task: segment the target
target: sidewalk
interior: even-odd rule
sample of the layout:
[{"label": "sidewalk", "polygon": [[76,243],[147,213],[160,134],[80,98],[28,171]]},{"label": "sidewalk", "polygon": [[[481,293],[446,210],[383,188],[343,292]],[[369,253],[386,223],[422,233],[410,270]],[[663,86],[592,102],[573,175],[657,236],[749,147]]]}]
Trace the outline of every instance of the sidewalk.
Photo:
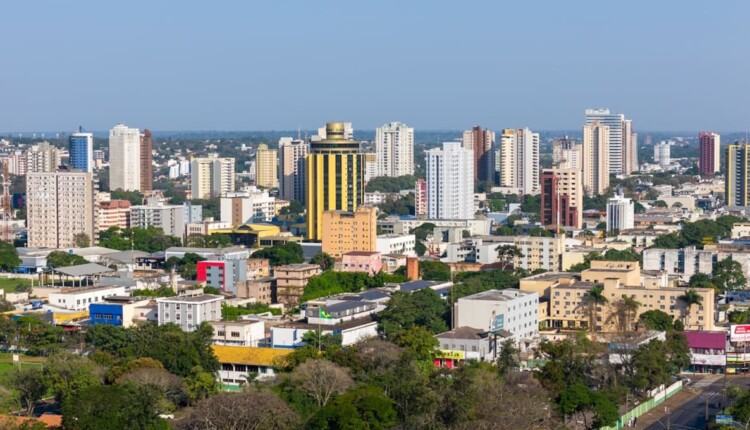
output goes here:
[{"label": "sidewalk", "polygon": [[[698,395],[691,390],[684,388],[678,392],[665,402],[657,406],[637,419],[637,424],[633,429],[642,430],[658,422],[660,418],[666,415],[665,411],[665,407],[669,407],[673,414],[683,405]],[[630,429],[632,428],[627,426],[623,429]],[[666,421],[662,424],[666,425]]]}]

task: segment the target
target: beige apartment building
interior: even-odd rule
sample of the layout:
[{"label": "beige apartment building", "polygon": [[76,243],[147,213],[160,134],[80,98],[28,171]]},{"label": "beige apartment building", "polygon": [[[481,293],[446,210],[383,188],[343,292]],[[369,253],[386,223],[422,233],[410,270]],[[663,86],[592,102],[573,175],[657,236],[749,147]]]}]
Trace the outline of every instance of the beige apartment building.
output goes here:
[{"label": "beige apartment building", "polygon": [[609,186],[610,161],[609,150],[609,127],[605,125],[601,124],[598,121],[583,127],[583,146],[582,153],[583,187],[586,195],[591,196],[604,193]]},{"label": "beige apartment building", "polygon": [[27,211],[28,247],[68,248],[75,246],[74,236],[80,233],[85,233],[91,241],[95,239],[95,224],[96,198],[95,183],[92,173],[77,171],[61,171],[57,172],[49,172],[27,173]]},{"label": "beige apartment building", "polygon": [[269,149],[268,145],[264,144],[260,144],[257,149],[256,154],[256,185],[265,188],[279,188],[278,173],[278,153],[276,149]]},{"label": "beige apartment building", "polygon": [[324,211],[322,218],[322,251],[338,259],[348,252],[372,252],[377,251],[377,208],[360,206],[355,212],[337,211]]},{"label": "beige apartment building", "polygon": [[210,158],[196,158],[191,161],[191,195],[193,199],[207,199],[220,196],[227,192],[234,191],[235,187],[234,175],[235,173],[235,158],[220,158],[212,157]]},{"label": "beige apartment building", "polygon": [[282,303],[286,306],[293,308],[299,305],[299,301],[310,278],[321,273],[321,269],[319,265],[315,264],[293,264],[274,267],[274,276],[276,279],[276,286],[275,303]]},{"label": "beige apartment building", "polygon": [[546,273],[522,279],[519,286],[522,291],[537,292],[540,297],[540,308],[546,305],[547,309],[539,311],[539,323],[550,328],[572,329],[589,328],[592,309],[587,300],[589,291],[596,285],[603,285],[603,295],[608,301],[598,305],[594,312],[597,330],[608,332],[618,331],[618,323],[616,314],[617,306],[623,296],[630,297],[640,304],[633,317],[629,319],[630,330],[634,329],[640,315],[644,312],[652,310],[660,310],[683,322],[686,329],[709,331],[714,329],[714,290],[709,288],[698,288],[694,289],[702,299],[701,305],[694,305],[690,308],[679,298],[687,292],[689,288],[677,287],[665,273],[654,275],[641,272],[638,262],[606,261],[591,261],[591,268],[580,273]]},{"label": "beige apartment building", "polygon": [[97,231],[105,231],[112,227],[118,227],[122,229],[130,228],[130,211],[131,205],[128,200],[107,200],[99,203],[97,211]]},{"label": "beige apartment building", "polygon": [[519,236],[513,237],[513,244],[518,248],[522,255],[514,258],[514,267],[518,268],[522,268],[530,272],[539,269],[543,269],[547,271],[561,271],[562,257],[565,250],[565,236],[560,236],[553,237]]}]

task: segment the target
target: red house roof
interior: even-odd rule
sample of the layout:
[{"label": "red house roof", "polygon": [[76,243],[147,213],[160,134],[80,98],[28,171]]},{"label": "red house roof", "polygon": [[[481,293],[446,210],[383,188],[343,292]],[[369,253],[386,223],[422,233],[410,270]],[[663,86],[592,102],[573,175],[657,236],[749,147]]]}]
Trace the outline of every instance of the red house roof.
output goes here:
[{"label": "red house roof", "polygon": [[725,332],[688,331],[685,331],[688,345],[691,348],[696,348],[715,349],[722,350],[726,349],[726,340],[727,336]]}]

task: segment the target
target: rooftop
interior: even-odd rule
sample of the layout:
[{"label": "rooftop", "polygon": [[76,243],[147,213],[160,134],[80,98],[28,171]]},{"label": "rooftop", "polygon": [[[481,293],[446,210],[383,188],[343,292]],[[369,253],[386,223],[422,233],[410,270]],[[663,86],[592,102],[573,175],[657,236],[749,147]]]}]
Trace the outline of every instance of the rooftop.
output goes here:
[{"label": "rooftop", "polygon": [[116,271],[108,267],[93,263],[84,264],[73,266],[55,268],[54,271],[67,276],[90,276],[105,273],[113,272]]},{"label": "rooftop", "polygon": [[535,293],[517,290],[518,289],[509,289],[505,290],[489,290],[461,298],[458,300],[473,300],[496,301],[511,301],[518,298],[530,295]]},{"label": "rooftop", "polygon": [[367,309],[368,308],[373,308],[377,305],[371,302],[359,301],[343,301],[333,304],[324,306],[323,308],[327,313],[334,312],[339,312],[363,307]]},{"label": "rooftop", "polygon": [[317,264],[309,264],[301,263],[299,264],[292,264],[276,266],[274,269],[276,271],[303,271],[315,269],[320,269],[320,266]]},{"label": "rooftop", "polygon": [[[332,330],[345,330],[366,325],[368,324],[375,323],[374,317],[370,314],[361,318],[352,319],[335,325],[326,325],[325,328]],[[300,321],[291,322],[282,324],[276,327],[283,328],[292,328],[312,330],[317,330],[322,327],[318,324],[310,324]]]},{"label": "rooftop", "polygon": [[367,256],[380,255],[380,253],[376,251],[372,252],[360,251],[353,251],[343,254],[344,257],[349,256]]},{"label": "rooftop", "polygon": [[54,292],[50,294],[77,294],[87,292],[105,291],[112,290],[118,288],[124,288],[122,287],[113,287],[107,286],[103,287],[96,286],[92,287],[76,287],[60,289],[58,292]]},{"label": "rooftop", "polygon": [[156,301],[161,302],[168,302],[193,303],[203,303],[212,302],[218,300],[223,300],[222,296],[213,295],[205,294],[200,295],[190,296],[181,296],[169,297],[161,298]]},{"label": "rooftop", "polygon": [[727,334],[724,332],[689,331],[688,331],[684,331],[687,341],[689,348],[696,348],[715,349],[724,350],[726,347]]},{"label": "rooftop", "polygon": [[435,335],[436,338],[443,339],[463,339],[478,340],[487,337],[486,331],[480,329],[469,327],[463,326],[465,327],[458,327],[452,330],[442,333]]},{"label": "rooftop", "polygon": [[293,351],[289,349],[259,348],[255,347],[228,346],[211,345],[219,363],[227,363],[266,366],[273,366],[278,360],[282,360]]},{"label": "rooftop", "polygon": [[576,273],[562,272],[546,272],[548,273],[543,273],[529,277],[523,279],[526,280],[552,281],[554,281],[562,278],[575,279],[579,279],[580,275]]},{"label": "rooftop", "polygon": [[418,280],[414,281],[410,281],[400,284],[400,290],[402,291],[411,292],[416,291],[421,289],[430,288],[434,286],[443,285],[449,283],[448,281],[433,281]]}]

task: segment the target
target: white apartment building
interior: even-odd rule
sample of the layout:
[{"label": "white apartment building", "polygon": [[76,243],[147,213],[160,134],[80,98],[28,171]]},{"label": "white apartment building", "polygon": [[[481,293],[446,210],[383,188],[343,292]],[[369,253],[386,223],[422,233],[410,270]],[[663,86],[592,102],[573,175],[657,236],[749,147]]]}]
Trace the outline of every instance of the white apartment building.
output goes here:
[{"label": "white apartment building", "polygon": [[283,137],[279,139],[279,195],[281,199],[288,200],[296,200],[304,203],[305,199],[305,157],[309,151],[308,145],[305,141],[288,137]]},{"label": "white apartment building", "polygon": [[365,183],[378,176],[378,171],[377,154],[375,153],[369,152],[364,154],[365,160],[364,179]]},{"label": "white apartment building", "polygon": [[129,128],[122,124],[117,124],[114,128],[110,130],[109,139],[109,173],[110,181],[109,186],[111,190],[140,191],[140,142],[141,138],[140,130],[136,128]]},{"label": "white apartment building", "polygon": [[55,172],[61,164],[61,151],[57,148],[45,141],[39,144],[34,145],[26,152],[25,157],[26,161],[25,165],[27,173],[46,172]]},{"label": "white apartment building", "polygon": [[375,140],[375,146],[377,157],[377,176],[384,176],[395,177],[407,175],[412,175],[414,172],[414,156],[413,152],[414,142],[414,129],[406,125],[399,122],[392,122],[376,129]]},{"label": "white apartment building", "polygon": [[168,205],[161,199],[157,197],[151,197],[146,200],[146,205],[135,205],[130,208],[130,223],[131,227],[146,228],[150,226],[161,228],[166,235],[182,238],[185,233],[185,207],[181,205]]},{"label": "white apartment building", "polygon": [[671,163],[671,158],[670,154],[671,146],[672,142],[663,141],[658,144],[654,145],[654,163],[659,165],[663,168],[668,167]]},{"label": "white apartment building", "polygon": [[611,114],[609,109],[585,109],[585,125],[590,125],[597,122],[608,127],[608,137],[609,173],[619,174],[624,173],[628,174],[632,172],[623,172],[623,164],[624,124],[625,118],[624,114]]},{"label": "white apartment building", "polygon": [[620,231],[634,228],[634,204],[631,198],[625,198],[620,190],[614,197],[608,199],[607,206],[607,231],[610,232],[615,230]]},{"label": "white apartment building", "polygon": [[125,287],[94,287],[92,288],[76,288],[55,293],[50,293],[48,298],[50,306],[73,311],[79,311],[88,310],[91,303],[100,303],[104,302],[106,298],[113,296],[123,296],[128,294],[125,291]]},{"label": "white apartment building", "polygon": [[516,188],[524,195],[535,195],[540,193],[540,187],[539,134],[531,132],[528,128],[515,130],[511,129],[504,129],[501,134],[499,155],[501,159],[499,163],[500,169],[500,186]]},{"label": "white apartment building", "polygon": [[462,147],[460,142],[444,142],[441,148],[432,149],[427,152],[427,206],[428,218],[435,219],[474,219],[473,203],[474,179],[474,151]]},{"label": "white apartment building", "polygon": [[85,233],[91,240],[95,239],[95,222],[96,200],[95,182],[92,173],[62,171],[42,173],[28,173],[26,178],[27,206],[28,247],[68,248],[75,246],[74,238],[76,234]]},{"label": "white apartment building", "polygon": [[210,157],[208,158],[196,158],[191,161],[191,193],[193,199],[207,199],[220,196],[235,189],[235,182],[234,178],[235,170],[235,158],[224,158]]},{"label": "white apartment building", "polygon": [[210,321],[209,324],[214,328],[213,344],[217,345],[232,346],[257,347],[265,338],[265,323],[262,321]]},{"label": "white apartment building", "polygon": [[190,332],[195,331],[202,322],[215,321],[221,320],[221,303],[224,297],[204,294],[193,296],[182,296],[163,298],[157,299],[157,305],[158,325],[162,325],[170,323],[178,324],[183,331]]},{"label": "white apartment building", "polygon": [[276,197],[271,197],[267,191],[262,191],[255,187],[245,187],[242,191],[230,192],[223,194],[220,201],[220,210],[221,222],[236,226],[248,223],[270,222],[275,215]]},{"label": "white apartment building", "polygon": [[398,234],[377,235],[376,244],[376,250],[382,254],[380,255],[394,254],[398,254],[410,256],[416,256],[416,253],[414,249],[416,238],[414,234],[406,234],[402,235]]},{"label": "white apartment building", "polygon": [[537,292],[526,292],[515,289],[506,289],[502,290],[491,290],[460,298],[456,304],[456,327],[470,327],[491,332],[500,330],[504,330],[511,333],[515,341],[522,345],[524,341],[530,341],[537,337],[539,332],[538,315],[538,309],[539,297]]},{"label": "white apartment building", "polygon": [[483,264],[493,264],[500,261],[497,248],[500,244],[494,241],[489,242],[485,241],[480,238],[473,238],[471,239],[465,239],[459,242],[449,243],[446,250],[447,256],[441,260],[447,263],[457,263],[462,262]]}]

